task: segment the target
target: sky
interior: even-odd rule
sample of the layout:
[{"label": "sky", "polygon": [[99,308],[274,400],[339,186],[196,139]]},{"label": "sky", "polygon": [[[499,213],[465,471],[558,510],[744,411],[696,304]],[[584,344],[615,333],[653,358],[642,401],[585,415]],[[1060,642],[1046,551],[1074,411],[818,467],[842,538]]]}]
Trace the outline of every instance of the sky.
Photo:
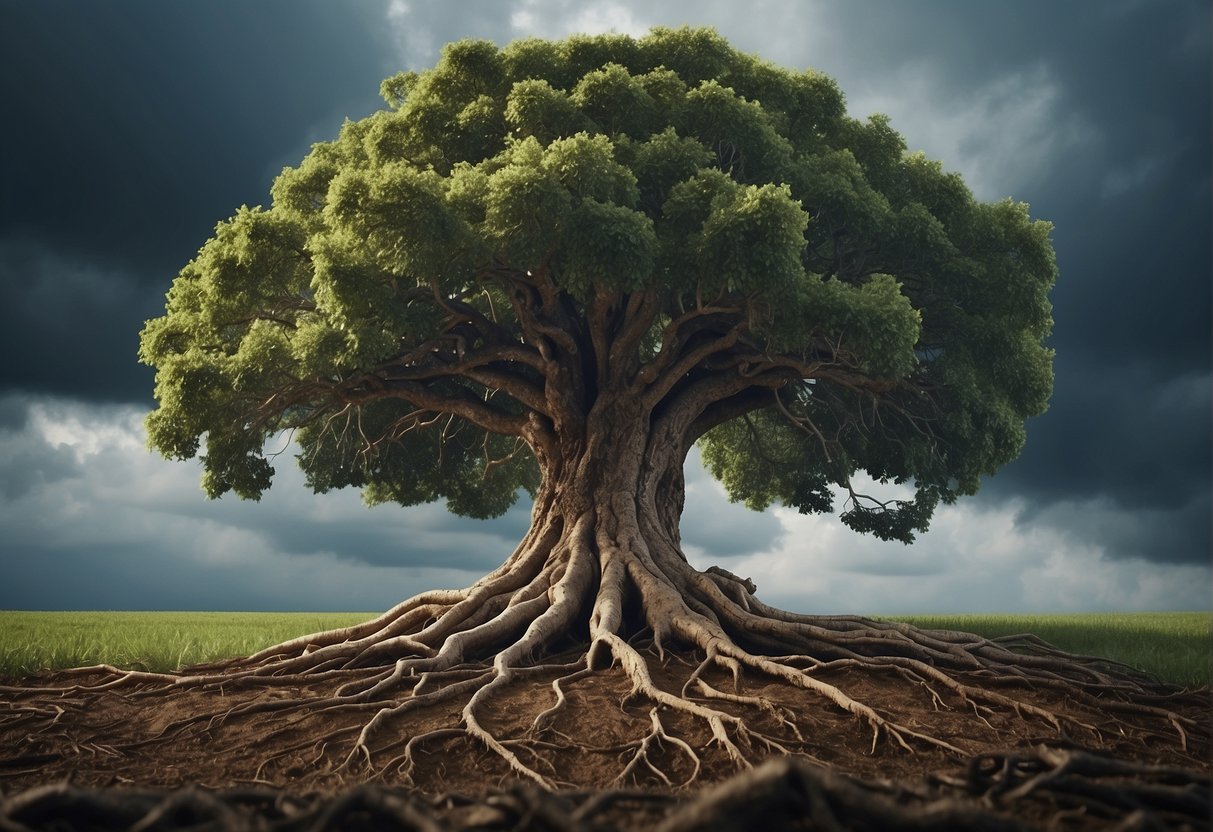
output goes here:
[{"label": "sky", "polygon": [[612,31],[641,36],[653,25],[711,25],[739,48],[791,68],[815,67],[838,80],[854,116],[885,112],[910,146],[960,173],[982,201],[1014,196],[1053,224],[1060,278],[1054,293],[1056,386],[1050,410],[1029,423],[1026,451],[972,497],[937,512],[930,530],[910,546],[859,536],[828,515],[806,517],[778,506],[760,514],[730,503],[692,454],[682,533],[691,562],[752,577],[766,602],[803,612],[876,614],[1170,610],[1213,608],[1211,444],[1211,9],[1207,0],[1019,0],[1013,4],[962,0],[612,1],[507,0],[297,0],[86,3],[0,0],[0,352],[0,609],[379,610],[426,588],[467,585],[504,560],[530,524],[525,500],[494,522],[460,519],[440,505],[365,507],[355,491],[313,496],[292,464],[279,464],[275,486],[259,503],[205,499],[196,462],[168,462],[146,451],[141,419],[154,405],[152,371],[134,358],[143,322],[161,313],[169,283],[223,219],[243,204],[267,204],[271,179],[340,127],[381,107],[378,83],[398,70],[431,67],[444,43],[468,36],[496,41]]}]

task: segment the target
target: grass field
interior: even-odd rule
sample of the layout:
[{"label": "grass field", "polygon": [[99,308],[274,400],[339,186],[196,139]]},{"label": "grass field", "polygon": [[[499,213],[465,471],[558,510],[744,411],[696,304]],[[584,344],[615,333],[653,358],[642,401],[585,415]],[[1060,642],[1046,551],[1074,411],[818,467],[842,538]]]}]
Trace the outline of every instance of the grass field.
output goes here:
[{"label": "grass field", "polygon": [[[368,613],[72,612],[34,612],[0,611],[0,675],[21,676],[43,669],[56,669],[102,663],[153,670],[169,670],[190,664],[231,656],[245,655],[263,647],[305,633],[355,624],[372,616]],[[1013,615],[911,616],[899,618],[922,627],[968,631],[989,637],[1030,632],[1070,652],[1115,659],[1153,674],[1164,680],[1191,687],[1210,686],[1210,664],[1213,653],[1213,615],[1198,612],[1055,615]]]},{"label": "grass field", "polygon": [[367,613],[241,613],[219,612],[34,612],[0,611],[0,675],[23,675],[42,669],[58,669],[104,663],[156,671],[172,670],[189,664],[248,654],[259,649],[302,634],[359,623],[374,616]]},{"label": "grass field", "polygon": [[925,628],[960,630],[991,637],[1031,633],[1071,653],[1112,659],[1145,671],[1165,681],[1190,687],[1209,687],[1213,673],[1213,614],[1206,612],[1178,612],[1174,613],[1101,613],[1054,615],[988,615],[908,616],[900,619]]}]

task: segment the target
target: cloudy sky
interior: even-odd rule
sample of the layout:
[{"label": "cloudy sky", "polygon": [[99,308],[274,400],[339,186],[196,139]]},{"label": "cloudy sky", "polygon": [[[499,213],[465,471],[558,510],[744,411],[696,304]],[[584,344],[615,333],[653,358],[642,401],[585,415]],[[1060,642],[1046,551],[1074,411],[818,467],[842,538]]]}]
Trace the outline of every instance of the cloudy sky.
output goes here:
[{"label": "cloudy sky", "polygon": [[860,537],[830,517],[803,517],[778,507],[760,515],[730,504],[693,458],[683,533],[692,560],[754,577],[763,599],[798,611],[879,613],[1209,609],[1213,602],[1210,562],[1211,24],[1208,0],[1020,0],[1010,3],[945,0],[694,1],[434,0],[213,2],[0,0],[0,288],[0,609],[377,610],[426,587],[466,585],[501,561],[527,528],[528,505],[488,524],[456,518],[441,506],[365,508],[356,492],[313,496],[288,464],[260,504],[203,497],[196,463],[169,463],[146,452],[140,421],[151,406],[152,374],[134,360],[140,328],[163,310],[164,292],[215,226],[239,205],[265,203],[272,176],[340,127],[379,108],[378,81],[400,69],[432,66],[443,43],[470,35],[497,41],[615,30],[641,36],[651,25],[713,25],[738,47],[792,68],[815,67],[838,79],[853,115],[886,112],[910,145],[960,172],[982,200],[1013,196],[1053,223],[1061,278],[1055,292],[1057,386],[1050,412],[1030,423],[1026,453],[965,503],[938,511],[931,530],[910,547]]}]

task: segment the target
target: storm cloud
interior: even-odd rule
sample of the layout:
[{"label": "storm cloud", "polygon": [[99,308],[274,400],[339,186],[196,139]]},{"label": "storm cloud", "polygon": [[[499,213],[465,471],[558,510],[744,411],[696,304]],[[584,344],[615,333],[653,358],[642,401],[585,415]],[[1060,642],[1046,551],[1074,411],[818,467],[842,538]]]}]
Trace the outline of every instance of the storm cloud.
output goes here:
[{"label": "storm cloud", "polygon": [[736,46],[790,67],[816,67],[837,79],[855,116],[886,112],[910,146],[960,172],[979,199],[1016,198],[1053,224],[1060,278],[1053,294],[1057,382],[1050,410],[1029,423],[1026,451],[969,501],[939,510],[931,530],[910,548],[856,536],[831,517],[804,518],[779,507],[758,515],[728,501],[691,455],[683,536],[691,560],[753,575],[766,599],[797,609],[880,611],[1209,607],[1210,601],[1212,317],[1211,10],[1202,0],[979,4],[957,0],[864,3],[783,0],[638,2],[384,0],[370,3],[260,2],[76,4],[6,4],[0,35],[0,83],[7,123],[0,135],[0,349],[0,606],[375,609],[429,586],[466,584],[508,555],[530,521],[526,498],[496,522],[454,518],[442,505],[366,508],[353,491],[314,497],[283,453],[276,485],[259,504],[205,500],[197,486],[198,465],[157,460],[145,450],[139,420],[152,404],[152,372],[134,360],[143,321],[160,313],[170,281],[221,221],[242,204],[266,203],[272,178],[349,119],[373,112],[383,76],[432,64],[444,43],[460,38],[560,37],[576,31],[642,34],[652,25],[713,25]]}]

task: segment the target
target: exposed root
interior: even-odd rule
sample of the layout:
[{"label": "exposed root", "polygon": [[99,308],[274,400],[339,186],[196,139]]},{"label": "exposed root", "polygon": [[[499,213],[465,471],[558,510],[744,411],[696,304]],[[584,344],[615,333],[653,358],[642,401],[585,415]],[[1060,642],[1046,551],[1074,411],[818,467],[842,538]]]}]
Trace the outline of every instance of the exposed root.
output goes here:
[{"label": "exposed root", "polygon": [[[260,786],[211,791],[194,787],[168,792],[147,789],[95,790],[64,783],[36,788],[0,799],[0,828],[14,832],[202,828],[219,830],[272,829],[282,832],[319,832],[355,828],[433,832],[470,828],[488,830],[543,829],[585,832],[607,828],[654,828],[664,832],[688,832],[753,829],[758,817],[764,829],[863,830],[975,830],[979,832],[1025,832],[1042,829],[1095,830],[1207,830],[1211,810],[1209,777],[1181,769],[1136,764],[1095,754],[1043,746],[1026,754],[987,754],[971,759],[964,775],[898,784],[852,777],[793,758],[778,758],[692,796],[611,788],[593,792],[553,793],[528,783],[471,798],[455,793],[426,797],[415,790],[363,784],[333,796],[294,794]],[[650,737],[661,735],[656,718]]]},{"label": "exposed root", "polygon": [[685,753],[694,766],[692,772],[680,786],[687,786],[697,779],[701,766],[701,759],[691,746],[684,741],[666,732],[658,714],[658,710],[655,706],[650,712],[652,729],[636,746],[631,759],[613,782],[626,782],[641,763],[668,787],[674,787],[673,781],[652,761],[650,753],[654,745],[661,745],[663,740],[671,744]]},{"label": "exposed root", "polygon": [[[1111,735],[1120,747],[1150,754],[1165,746],[1198,758],[1209,748],[1209,729],[1175,708],[1177,691],[1105,660],[1070,657],[1030,636],[994,640],[853,617],[809,617],[773,610],[756,599],[753,584],[720,568],[698,573],[683,559],[674,540],[643,524],[629,495],[615,504],[533,529],[506,565],[466,590],[424,593],[357,627],[292,639],[251,656],[163,674],[94,666],[65,673],[58,687],[4,688],[0,709],[0,777],[24,777],[51,758],[69,765],[94,757],[130,758],[183,743],[205,742],[214,754],[251,757],[244,778],[260,782],[307,776],[328,783],[371,778],[422,782],[438,764],[431,748],[471,754],[492,771],[546,788],[577,783],[552,763],[553,756],[581,754],[601,784],[623,784],[676,789],[754,767],[773,755],[823,759],[838,752],[817,736],[824,726],[848,732],[845,744],[863,747],[874,758],[913,757],[955,763],[1024,733],[1013,727],[1027,723],[1062,740],[1096,744]],[[110,743],[104,725],[88,723],[87,712],[103,697],[119,697],[131,709],[189,700],[176,719],[154,719],[140,738]],[[604,674],[623,685],[614,695],[620,711],[586,724],[588,684]],[[897,686],[914,707],[867,702],[873,676]],[[521,696],[522,686],[537,683],[541,695]]]},{"label": "exposed root", "polygon": [[746,829],[754,817],[761,815],[767,828],[783,828],[795,820],[797,827],[825,830],[885,829],[976,830],[983,832],[1023,832],[1038,828],[1193,829],[1207,828],[1211,810],[1209,777],[1183,770],[1146,766],[1081,752],[1042,747],[1027,756],[983,755],[970,762],[968,778],[940,778],[936,784],[952,787],[944,790],[909,789],[882,782],[866,782],[790,758],[774,760],[754,771],[721,784],[672,815],[657,828],[663,832]]}]

